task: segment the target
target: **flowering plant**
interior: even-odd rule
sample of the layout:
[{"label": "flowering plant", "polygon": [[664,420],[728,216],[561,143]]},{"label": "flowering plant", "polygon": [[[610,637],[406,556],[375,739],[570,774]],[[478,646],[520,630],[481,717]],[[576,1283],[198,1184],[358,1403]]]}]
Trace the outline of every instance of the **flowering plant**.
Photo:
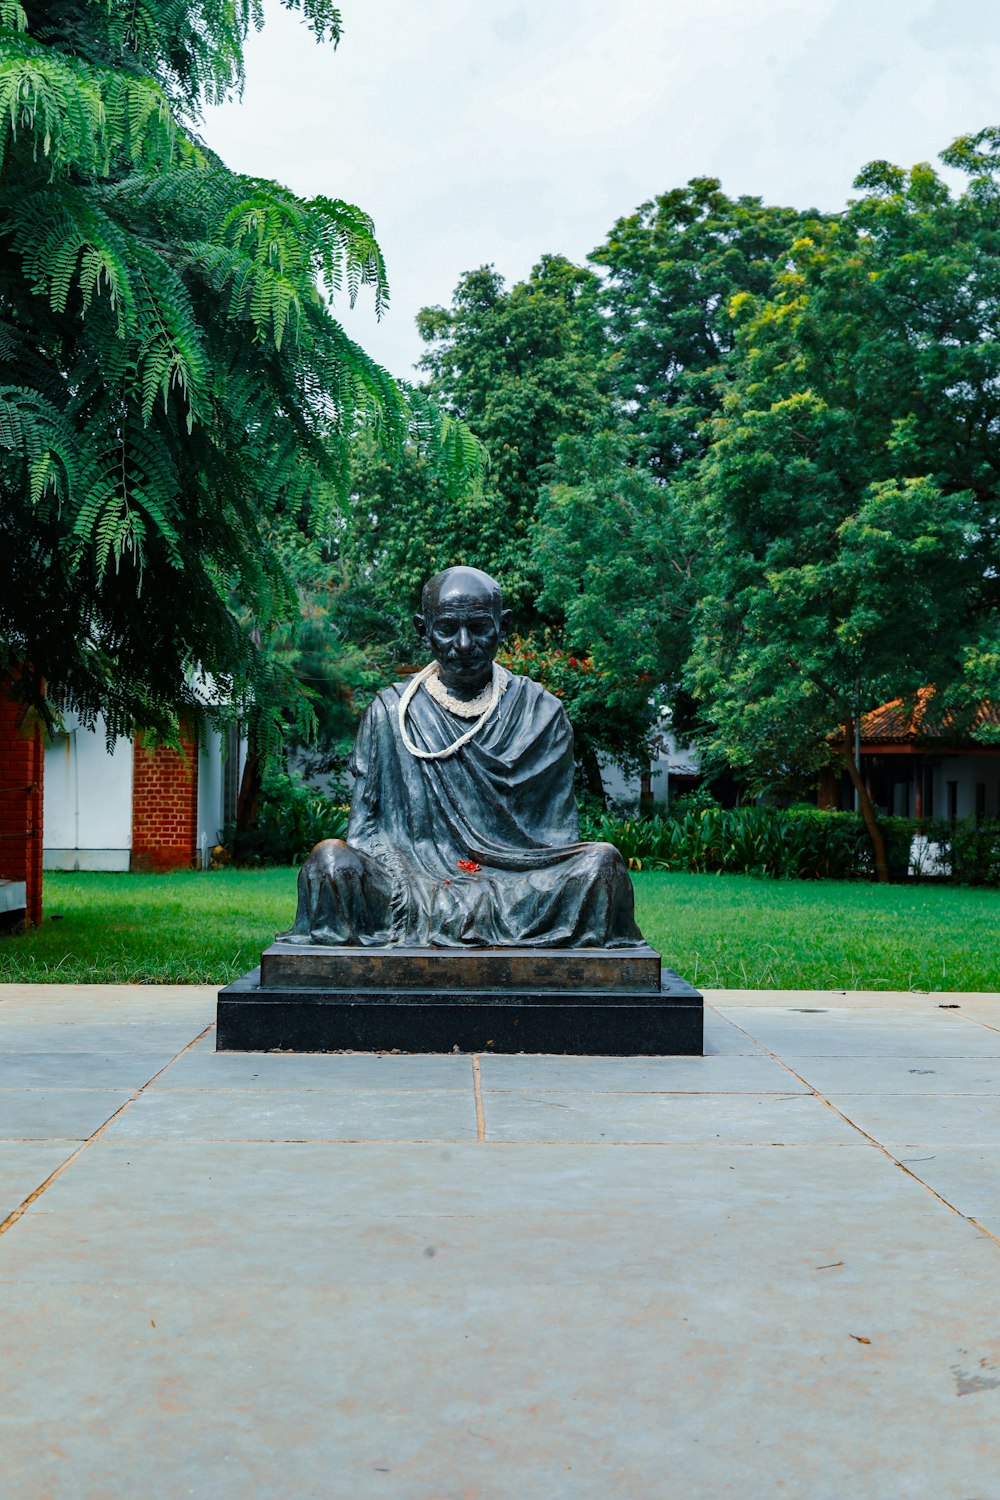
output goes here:
[{"label": "flowering plant", "polygon": [[648,765],[649,751],[648,742],[655,718],[653,702],[656,686],[649,672],[627,676],[604,669],[590,654],[570,648],[559,633],[550,629],[526,635],[511,635],[506,641],[497,659],[512,672],[535,679],[562,701],[574,730],[578,763],[585,763],[598,754],[609,756],[627,769]]}]

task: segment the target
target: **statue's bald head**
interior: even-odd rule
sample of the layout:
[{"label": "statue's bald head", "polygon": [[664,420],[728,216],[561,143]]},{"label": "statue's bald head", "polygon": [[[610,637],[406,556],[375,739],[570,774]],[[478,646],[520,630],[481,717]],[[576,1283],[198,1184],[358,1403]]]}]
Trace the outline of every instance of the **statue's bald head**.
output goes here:
[{"label": "statue's bald head", "polygon": [[499,620],[503,612],[502,591],[497,581],[479,569],[465,566],[453,566],[435,575],[424,585],[421,602],[423,617],[427,620],[432,619],[443,605],[457,601],[466,601],[484,606]]},{"label": "statue's bald head", "polygon": [[491,679],[493,657],[511,625],[511,613],[503,607],[502,592],[497,581],[475,567],[456,566],[446,569],[429,580],[422,591],[422,613],[414,616],[414,625],[438,661],[441,677],[446,686],[463,695],[475,695],[475,691]]}]

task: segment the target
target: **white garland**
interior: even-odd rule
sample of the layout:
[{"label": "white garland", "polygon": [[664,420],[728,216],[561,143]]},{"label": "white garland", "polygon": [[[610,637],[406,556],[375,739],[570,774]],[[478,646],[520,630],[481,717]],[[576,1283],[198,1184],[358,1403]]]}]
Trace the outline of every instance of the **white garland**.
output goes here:
[{"label": "white garland", "polygon": [[476,719],[485,712],[490,705],[493,691],[493,673],[483,690],[472,700],[464,700],[452,694],[444,684],[439,671],[427,677],[423,683],[424,689],[435,702],[457,716],[468,719]]},{"label": "white garland", "polygon": [[433,661],[413,677],[405,690],[399,705],[399,727],[404,746],[414,757],[425,760],[436,760],[449,758],[474,738],[494,712],[508,683],[508,675],[494,663],[490,693],[485,709],[475,724],[449,746],[437,751],[425,751],[415,746],[409,738],[406,727],[406,713],[411,701],[421,686],[436,678],[439,670],[438,663]]}]

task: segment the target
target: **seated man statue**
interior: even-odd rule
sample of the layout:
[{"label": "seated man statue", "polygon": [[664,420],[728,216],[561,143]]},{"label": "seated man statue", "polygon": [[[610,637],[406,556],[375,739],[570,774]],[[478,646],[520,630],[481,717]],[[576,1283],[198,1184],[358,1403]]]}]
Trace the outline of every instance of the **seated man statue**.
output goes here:
[{"label": "seated man statue", "polygon": [[296,923],[281,941],[342,945],[625,947],[643,942],[633,917],[633,891],[623,859],[611,844],[579,842],[575,797],[572,729],[560,701],[531,679],[511,674],[493,660],[512,619],[495,580],[474,568],[452,567],[427,582],[414,624],[435,659],[407,681],[379,692],[360,725],[351,763],[355,781],[347,840],[328,839],[315,846],[299,873]]}]

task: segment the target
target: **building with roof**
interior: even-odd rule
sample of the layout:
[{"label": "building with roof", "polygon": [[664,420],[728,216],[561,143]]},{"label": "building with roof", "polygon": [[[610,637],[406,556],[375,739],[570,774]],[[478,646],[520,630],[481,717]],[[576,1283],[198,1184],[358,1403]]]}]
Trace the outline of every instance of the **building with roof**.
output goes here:
[{"label": "building with roof", "polygon": [[209,728],[199,743],[191,729],[182,730],[180,748],[149,744],[140,736],[107,741],[103,719],[88,727],[67,713],[61,731],[47,739],[44,749],[44,812],[43,867],[48,870],[161,871],[205,866],[226,822],[234,820],[238,783],[244,752],[235,729],[226,735]]},{"label": "building with roof", "polygon": [[[874,805],[881,813],[918,818],[979,819],[1000,817],[1000,709],[983,702],[968,721],[958,722],[953,714],[936,706],[936,690],[928,685],[911,698],[892,701],[863,716],[861,724],[861,771]],[[833,767],[821,779],[818,806],[849,809],[854,806],[854,790],[848,774]],[[996,730],[997,744],[987,744],[973,735],[986,729]]]}]

